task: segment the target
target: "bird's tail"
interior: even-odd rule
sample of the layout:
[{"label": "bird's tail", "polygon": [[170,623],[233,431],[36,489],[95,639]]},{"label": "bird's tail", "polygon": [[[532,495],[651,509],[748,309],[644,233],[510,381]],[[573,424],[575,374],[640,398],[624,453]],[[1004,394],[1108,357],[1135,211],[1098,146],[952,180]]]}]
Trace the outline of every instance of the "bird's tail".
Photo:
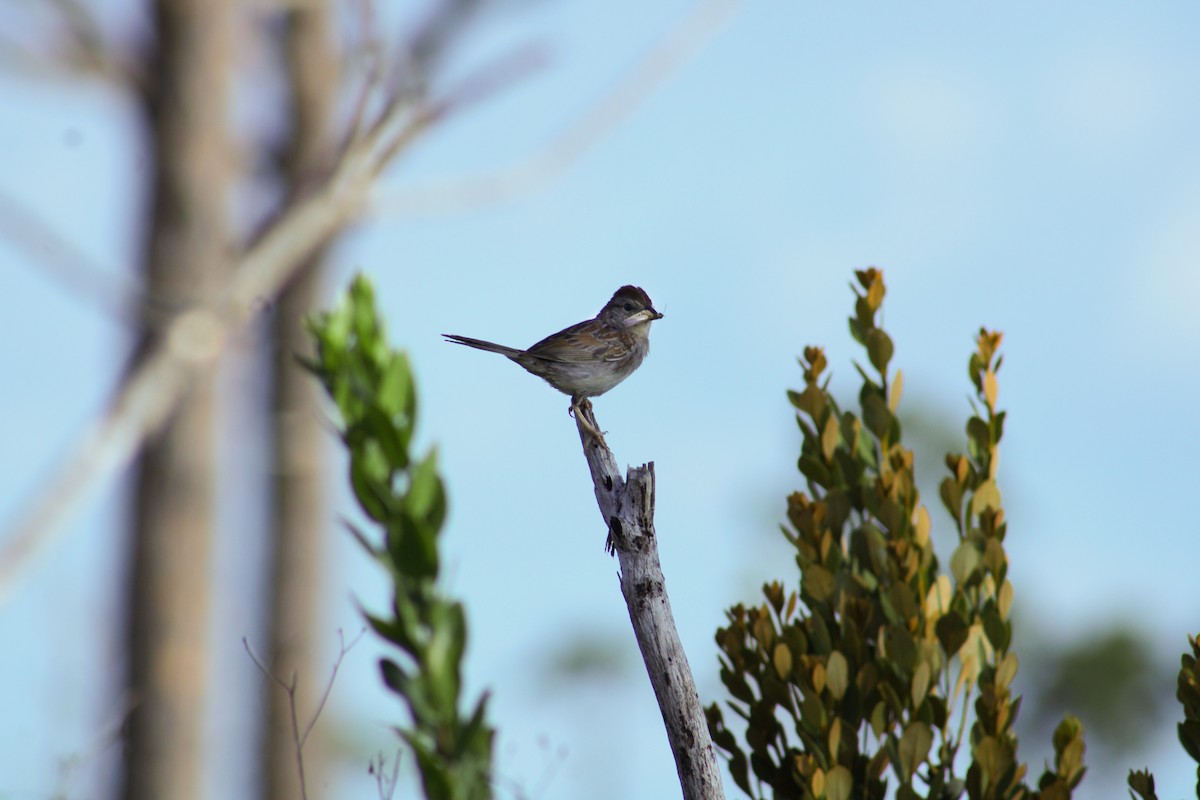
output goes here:
[{"label": "bird's tail", "polygon": [[482,340],[457,335],[447,334],[442,334],[447,341],[464,345],[481,350],[498,353],[510,358],[514,358],[524,353],[521,350],[505,346]]}]

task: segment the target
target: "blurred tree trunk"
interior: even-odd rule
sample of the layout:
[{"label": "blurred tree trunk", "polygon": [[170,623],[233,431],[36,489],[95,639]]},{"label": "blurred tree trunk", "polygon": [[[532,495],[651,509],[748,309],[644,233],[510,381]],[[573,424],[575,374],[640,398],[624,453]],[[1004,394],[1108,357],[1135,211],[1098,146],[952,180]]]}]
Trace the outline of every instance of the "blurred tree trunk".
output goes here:
[{"label": "blurred tree trunk", "polygon": [[[316,704],[324,671],[316,660],[319,638],[322,537],[328,527],[323,504],[321,473],[324,433],[318,424],[318,386],[296,363],[294,354],[310,350],[302,318],[312,310],[319,291],[324,248],[312,256],[279,298],[274,317],[272,363],[273,530],[268,556],[271,574],[268,586],[270,609],[270,667],[273,674],[284,680],[297,675],[296,702],[302,725]],[[303,195],[309,182],[329,170],[332,156],[331,124],[334,119],[339,67],[331,5],[319,2],[301,5],[287,12],[281,42],[289,90],[288,144],[283,177],[290,200]],[[264,796],[270,800],[292,800],[302,797],[287,693],[268,686],[268,720],[264,738]],[[304,762],[308,797],[321,796],[323,754],[319,737],[306,744]]]},{"label": "blurred tree trunk", "polygon": [[[163,432],[148,443],[137,464],[131,585],[128,601],[128,687],[134,706],[129,718],[123,793],[126,798],[188,800],[201,797],[207,668],[206,644],[210,602],[210,556],[213,534],[215,381],[198,381]],[[172,311],[212,298],[224,284],[231,255],[227,208],[233,161],[228,116],[232,50],[231,0],[156,0],[152,8],[156,49],[150,59],[147,110],[151,128],[154,168],[145,260],[145,288],[156,307]],[[152,320],[143,329],[138,359],[158,335]]]}]

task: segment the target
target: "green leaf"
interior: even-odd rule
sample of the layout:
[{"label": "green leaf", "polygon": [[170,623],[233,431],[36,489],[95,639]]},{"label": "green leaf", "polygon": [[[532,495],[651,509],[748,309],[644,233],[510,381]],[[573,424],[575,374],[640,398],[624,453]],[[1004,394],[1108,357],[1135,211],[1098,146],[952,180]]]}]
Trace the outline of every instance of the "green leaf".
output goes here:
[{"label": "green leaf", "polygon": [[945,507],[961,531],[962,501],[962,490],[953,478],[948,477],[942,480],[940,487],[940,496]]},{"label": "green leaf", "polygon": [[1148,770],[1134,771],[1131,770],[1128,777],[1128,784],[1131,790],[1131,798],[1134,792],[1144,800],[1157,800],[1153,775]]},{"label": "green leaf", "polygon": [[844,695],[850,683],[849,666],[846,658],[840,651],[834,650],[828,657],[826,664],[826,686],[835,700],[840,700]]},{"label": "green leaf", "polygon": [[851,773],[846,767],[839,765],[828,771],[826,778],[826,800],[848,800],[853,790],[853,777]]},{"label": "green leaf", "polygon": [[978,416],[973,416],[968,421],[966,428],[968,439],[968,448],[971,456],[978,461],[989,455],[991,448],[991,432],[986,422]]},{"label": "green leaf", "polygon": [[826,421],[822,432],[821,441],[821,451],[826,461],[831,461],[835,450],[840,442],[840,433],[837,419],[835,415],[829,415]]},{"label": "green leaf", "polygon": [[389,528],[388,550],[393,560],[403,571],[407,575],[418,580],[429,580],[437,577],[438,567],[438,556],[436,544],[437,531],[424,521],[416,520],[407,512],[400,512]]},{"label": "green leaf", "polygon": [[826,525],[838,536],[851,512],[851,505],[849,497],[846,491],[840,488],[830,489],[825,498],[826,510]]},{"label": "green leaf", "polygon": [[1018,656],[1014,653],[1008,653],[997,666],[995,681],[998,688],[1005,689],[1009,688],[1018,671]]},{"label": "green leaf", "polygon": [[362,458],[352,458],[350,462],[350,482],[356,498],[364,512],[373,520],[377,522],[383,522],[390,517],[388,500],[390,496],[386,487],[382,486],[378,480],[374,480],[366,474],[365,465],[367,461]]},{"label": "green leaf", "polygon": [[935,626],[935,631],[938,639],[947,655],[952,656],[965,644],[969,634],[969,625],[955,612],[951,611],[940,617]]},{"label": "green leaf", "polygon": [[993,604],[989,604],[982,614],[982,620],[985,634],[995,649],[1000,652],[1006,652],[1011,641],[1011,625],[1000,617],[998,608]]},{"label": "green leaf", "polygon": [[1194,761],[1200,762],[1200,720],[1187,720],[1178,724],[1178,737],[1184,749]]},{"label": "green leaf", "polygon": [[816,385],[808,385],[802,392],[788,391],[789,400],[795,407],[809,416],[812,420],[817,421],[822,417],[828,405],[826,395]]},{"label": "green leaf", "polygon": [[915,709],[920,707],[928,693],[931,679],[931,669],[928,661],[922,660],[917,666],[914,671],[911,686],[912,707]]},{"label": "green leaf", "polygon": [[861,400],[863,422],[867,428],[877,439],[883,439],[887,437],[894,420],[881,391],[872,389],[868,391],[865,387]]},{"label": "green leaf", "polygon": [[412,470],[409,488],[404,499],[404,507],[414,519],[426,521],[434,528],[440,527],[445,505],[444,492],[441,480],[437,472],[437,450],[433,450]]},{"label": "green leaf", "polygon": [[933,742],[933,735],[929,726],[922,722],[914,722],[907,727],[900,739],[898,749],[900,762],[899,767],[901,778],[905,783],[909,782],[919,766],[925,761]]},{"label": "green leaf", "polygon": [[950,564],[951,572],[957,584],[962,587],[967,584],[978,568],[981,560],[981,555],[974,542],[968,539],[963,541],[955,550],[951,557]]},{"label": "green leaf", "polygon": [[1068,713],[1054,731],[1053,740],[1056,756],[1056,773],[1070,785],[1076,783],[1083,773],[1084,731],[1081,721]]},{"label": "green leaf", "polygon": [[787,680],[791,673],[793,666],[793,658],[790,650],[785,643],[780,642],[775,645],[772,661],[777,675],[781,680]]},{"label": "green leaf", "polygon": [[999,490],[994,480],[988,479],[977,487],[972,497],[971,504],[971,514],[977,516],[986,509],[1001,509],[1001,498]]},{"label": "green leaf", "polygon": [[409,431],[396,427],[389,416],[382,409],[369,402],[362,408],[362,419],[347,430],[347,435],[353,441],[363,441],[364,450],[368,443],[374,442],[378,449],[370,452],[379,454],[377,470],[381,479],[394,471],[406,469],[409,464]]},{"label": "green leaf", "polygon": [[849,318],[849,330],[853,339],[860,344],[865,344],[867,328],[855,318]]},{"label": "green leaf", "polygon": [[829,487],[832,481],[829,469],[815,456],[811,454],[803,454],[798,461],[798,470],[810,481],[812,485],[824,488]]},{"label": "green leaf", "polygon": [[410,428],[415,423],[410,414],[414,394],[411,373],[407,357],[402,353],[397,353],[387,360],[380,377],[377,398],[380,407],[392,420],[398,417],[405,420]]},{"label": "green leaf", "polygon": [[878,328],[873,328],[866,335],[866,346],[869,359],[874,367],[878,370],[881,375],[886,376],[888,364],[892,357],[894,350],[893,343],[886,332]]},{"label": "green leaf", "polygon": [[833,595],[836,587],[836,582],[833,574],[827,569],[817,564],[813,564],[802,571],[801,591],[816,602],[828,602]]}]

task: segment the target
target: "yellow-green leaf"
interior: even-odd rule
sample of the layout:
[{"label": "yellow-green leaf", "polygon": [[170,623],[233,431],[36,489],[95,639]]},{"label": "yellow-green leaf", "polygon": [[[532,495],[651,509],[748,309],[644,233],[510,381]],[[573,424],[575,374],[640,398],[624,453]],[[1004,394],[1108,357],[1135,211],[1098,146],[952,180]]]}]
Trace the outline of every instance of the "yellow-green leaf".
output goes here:
[{"label": "yellow-green leaf", "polygon": [[1000,615],[1003,620],[1007,620],[1012,606],[1014,595],[1013,585],[1006,579],[1001,586],[998,593],[997,602]]},{"label": "yellow-green leaf", "polygon": [[822,452],[826,461],[831,461],[839,440],[839,427],[836,415],[830,414],[823,429],[821,439]]},{"label": "yellow-green leaf", "polygon": [[889,410],[894,414],[898,408],[903,392],[903,375],[902,370],[897,370],[890,388],[888,404]]},{"label": "yellow-green leaf", "polygon": [[911,696],[914,709],[920,706],[927,695],[931,678],[931,670],[928,661],[921,661],[914,672],[911,687]]},{"label": "yellow-green leaf", "polygon": [[823,690],[826,684],[826,671],[825,666],[819,662],[814,665],[812,672],[812,681],[814,689],[819,693]]},{"label": "yellow-green leaf", "polygon": [[996,685],[1001,688],[1006,688],[1010,686],[1018,671],[1018,659],[1015,653],[1010,652],[1001,661],[997,668],[995,679]]},{"label": "yellow-green leaf", "polygon": [[836,583],[834,576],[828,569],[816,564],[812,564],[802,571],[802,587],[815,601],[822,602],[829,600],[835,591]]},{"label": "yellow-green leaf", "polygon": [[996,376],[993,370],[989,368],[986,372],[984,377],[983,384],[985,399],[989,408],[994,410],[996,406],[998,391],[998,385]]},{"label": "yellow-green leaf", "polygon": [[989,478],[977,487],[971,501],[971,515],[977,515],[989,507],[997,509],[1001,507],[1001,496],[995,481]]},{"label": "yellow-green leaf", "polygon": [[967,540],[959,545],[951,556],[950,567],[955,580],[959,585],[963,585],[979,567],[981,556],[977,548],[971,541]]},{"label": "yellow-green leaf", "polygon": [[780,679],[786,679],[791,673],[793,662],[791,651],[786,644],[778,643],[774,649],[773,658],[773,663],[777,674]]},{"label": "yellow-green leaf", "polygon": [[829,655],[826,664],[826,683],[832,696],[840,700],[845,693],[849,685],[848,662],[843,654],[836,650]]},{"label": "yellow-green leaf", "polygon": [[898,749],[900,761],[899,768],[902,780],[906,783],[910,781],[917,768],[923,763],[929,752],[933,739],[932,731],[926,723],[918,721],[911,724],[906,728],[900,740]]},{"label": "yellow-green leaf", "polygon": [[931,519],[927,506],[923,505],[918,506],[915,513],[914,528],[914,539],[916,543],[923,547],[927,547],[930,541]]},{"label": "yellow-green leaf", "polygon": [[935,582],[931,587],[926,597],[924,609],[926,617],[931,621],[935,622],[949,609],[952,596],[952,588],[949,577],[944,574],[939,574]]},{"label": "yellow-green leaf", "polygon": [[853,776],[845,766],[837,765],[826,775],[826,800],[849,800],[853,787]]}]

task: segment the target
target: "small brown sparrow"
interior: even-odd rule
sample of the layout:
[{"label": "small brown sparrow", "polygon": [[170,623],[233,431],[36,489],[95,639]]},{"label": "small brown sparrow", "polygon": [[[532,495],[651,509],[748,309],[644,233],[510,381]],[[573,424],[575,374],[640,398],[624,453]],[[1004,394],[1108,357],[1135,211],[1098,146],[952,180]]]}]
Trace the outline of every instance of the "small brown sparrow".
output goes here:
[{"label": "small brown sparrow", "polygon": [[[609,391],[635,371],[649,352],[650,323],[663,317],[653,306],[646,292],[635,286],[625,285],[618,290],[594,319],[579,323],[554,334],[523,350],[463,336],[443,334],[448,341],[503,355],[571,397],[570,412],[574,414],[588,403],[588,399]],[[603,436],[584,420],[585,427],[603,444]]]}]

